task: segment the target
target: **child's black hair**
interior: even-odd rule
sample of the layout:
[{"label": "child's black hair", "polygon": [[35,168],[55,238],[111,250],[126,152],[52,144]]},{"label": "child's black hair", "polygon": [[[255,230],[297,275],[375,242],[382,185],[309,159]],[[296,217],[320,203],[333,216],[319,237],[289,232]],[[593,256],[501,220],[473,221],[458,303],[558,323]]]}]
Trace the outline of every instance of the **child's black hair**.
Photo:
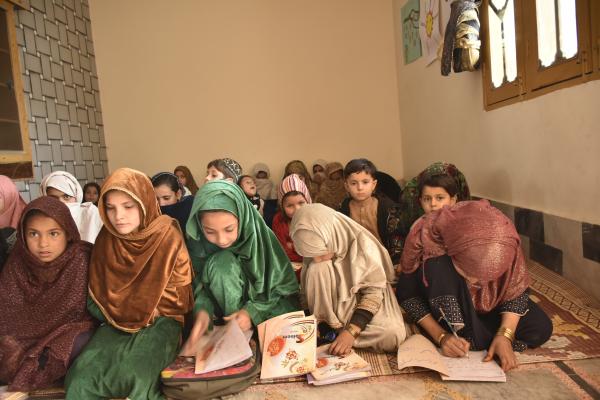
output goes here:
[{"label": "child's black hair", "polygon": [[286,192],[283,196],[281,202],[282,206],[286,198],[290,196],[301,195],[306,200],[305,194],[301,192],[296,190],[291,190],[293,191]]},{"label": "child's black hair", "polygon": [[230,178],[228,179],[232,179],[233,182],[236,182],[236,176],[233,175],[230,170],[222,159],[215,159],[208,163],[206,168],[208,169],[212,167],[213,167],[223,174],[225,179]]},{"label": "child's black hair", "polygon": [[238,186],[242,187],[241,186],[242,180],[245,178],[251,178],[253,181],[254,179],[252,176],[248,175],[243,175],[239,177],[237,181]]},{"label": "child's black hair", "polygon": [[448,175],[444,174],[439,175],[433,175],[419,181],[418,187],[418,191],[419,197],[421,197],[424,186],[434,187],[438,187],[443,188],[452,198],[458,194],[458,187],[456,182],[454,178]]},{"label": "child's black hair", "polygon": [[363,158],[355,159],[348,162],[344,168],[343,173],[344,179],[347,179],[351,174],[356,173],[364,172],[370,175],[374,179],[376,179],[377,168],[375,166],[372,162],[368,160]]},{"label": "child's black hair", "polygon": [[177,193],[178,190],[181,190],[183,195],[183,191],[181,187],[178,179],[176,175],[169,173],[160,173],[151,178],[152,184],[154,188],[158,187],[162,185],[167,185],[173,192]]},{"label": "child's black hair", "polygon": [[101,189],[100,185],[98,183],[94,182],[89,182],[84,185],[83,190],[84,196],[88,187],[95,187],[97,191],[98,195],[100,195]]}]

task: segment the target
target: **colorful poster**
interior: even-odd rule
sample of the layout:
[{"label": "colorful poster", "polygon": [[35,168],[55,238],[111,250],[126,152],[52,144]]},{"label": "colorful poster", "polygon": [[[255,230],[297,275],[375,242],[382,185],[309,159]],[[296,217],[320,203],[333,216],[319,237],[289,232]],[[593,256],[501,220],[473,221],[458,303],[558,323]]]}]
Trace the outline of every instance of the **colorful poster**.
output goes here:
[{"label": "colorful poster", "polygon": [[441,42],[442,42],[439,27],[440,23],[439,0],[421,0],[420,7],[420,14],[419,33],[422,44],[424,56],[426,60],[426,64],[429,65],[438,58],[438,50],[440,50]]},{"label": "colorful poster", "polygon": [[421,42],[419,34],[419,0],[408,0],[405,5],[401,9],[402,32],[403,40],[404,63],[409,64],[422,56],[421,46]]}]

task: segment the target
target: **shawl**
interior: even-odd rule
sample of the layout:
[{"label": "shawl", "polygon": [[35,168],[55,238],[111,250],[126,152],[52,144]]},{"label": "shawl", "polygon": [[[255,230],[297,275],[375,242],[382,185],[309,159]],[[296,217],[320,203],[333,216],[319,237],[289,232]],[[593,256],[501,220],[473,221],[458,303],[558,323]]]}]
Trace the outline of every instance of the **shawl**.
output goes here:
[{"label": "shawl", "polygon": [[[79,233],[67,207],[59,200],[49,197],[42,197],[32,201],[25,209],[18,230],[17,241],[0,276],[0,336],[7,335],[12,336],[25,351],[25,358],[10,386],[17,388],[25,388],[45,382],[35,382],[35,377],[38,372],[38,359],[45,347],[49,349],[49,356],[58,362],[50,362],[45,366],[53,371],[44,371],[44,375],[59,377],[65,374],[75,338],[81,333],[91,330],[94,325],[86,310],[87,274],[92,244],[80,240]],[[25,221],[27,213],[36,210],[52,218],[65,230],[69,242],[62,255],[48,263],[38,260],[27,248],[25,237]]]},{"label": "shawl", "polygon": [[281,208],[283,198],[286,194],[292,191],[296,191],[301,192],[304,196],[308,204],[312,203],[312,199],[309,190],[304,182],[298,174],[293,173],[285,177],[282,181],[278,188],[278,202]]},{"label": "shawl", "polygon": [[[315,173],[313,172],[313,174],[312,178],[315,183],[320,186],[325,180],[326,177],[325,172],[321,172]],[[311,172],[314,171],[314,167],[318,165],[322,167],[324,171],[325,170],[327,163],[327,161],[322,159],[317,159],[313,164],[311,170]]]},{"label": "shawl", "polygon": [[517,297],[528,287],[529,279],[523,254],[520,245],[520,238],[512,222],[497,209],[491,206],[487,200],[461,202],[451,207],[445,207],[423,217],[413,228],[407,238],[401,261],[402,273],[412,273],[428,259],[446,254],[450,256],[458,273],[465,278],[471,294],[475,308],[479,312],[489,312],[501,304]]},{"label": "shawl", "polygon": [[304,181],[310,193],[313,198],[315,197],[318,191],[318,185],[312,181],[312,179],[305,165],[302,161],[298,160],[293,160],[286,165],[284,173],[284,178],[292,174],[296,174],[300,176]]},{"label": "shawl", "polygon": [[330,207],[336,210],[339,210],[342,202],[346,196],[346,192],[343,178],[335,180],[331,179],[331,175],[339,171],[343,171],[343,165],[338,162],[332,162],[326,165],[326,179],[321,186],[318,194],[316,197],[315,202],[321,203]]},{"label": "shawl", "polygon": [[48,188],[54,188],[72,197],[76,197],[77,203],[68,203],[67,205],[78,228],[82,240],[94,243],[98,234],[103,226],[102,221],[98,212],[98,208],[91,202],[83,202],[83,190],[77,179],[70,173],[63,171],[56,171],[44,177],[40,185],[40,192],[46,197]]},{"label": "shawl", "polygon": [[[276,199],[276,191],[275,186],[270,179],[270,169],[266,164],[262,163],[257,163],[253,168],[252,172],[252,176],[254,179],[257,188],[257,192],[261,199],[266,200]],[[267,174],[267,178],[257,178],[257,174],[262,171]]]},{"label": "shawl", "polygon": [[408,182],[400,197],[400,201],[402,225],[405,229],[405,234],[408,234],[408,231],[415,221],[425,213],[420,205],[418,189],[419,185],[419,181],[428,179],[433,176],[440,175],[448,175],[454,178],[458,189],[457,198],[458,202],[471,199],[469,187],[465,177],[459,169],[454,164],[439,162],[435,162],[425,169],[417,176]]},{"label": "shawl", "polygon": [[177,220],[182,231],[185,229],[191,210],[193,204],[194,198],[193,196],[185,196],[180,199],[177,203],[170,205],[160,207],[161,213],[170,217]]},{"label": "shawl", "polygon": [[384,288],[396,278],[393,265],[387,251],[371,233],[352,219],[321,204],[310,204],[302,207],[296,211],[290,226],[290,235],[294,243],[296,252],[305,257],[313,257],[333,252],[335,255],[332,262],[338,277],[338,294],[340,302],[348,300],[364,287],[375,287]]},{"label": "shawl", "polygon": [[0,196],[4,201],[4,206],[2,210],[0,210],[0,228],[9,227],[9,226],[16,229],[22,213],[26,205],[25,201],[22,199],[16,186],[12,180],[4,175],[0,175]]},{"label": "shawl", "polygon": [[191,214],[187,224],[186,230],[188,238],[188,246],[197,275],[201,276],[208,257],[222,250],[217,246],[211,243],[205,237],[200,221],[201,213],[206,211],[217,210],[230,212],[238,218],[238,238],[227,250],[233,253],[240,263],[242,270],[248,281],[248,300],[255,302],[266,302],[276,297],[285,297],[298,292],[298,284],[289,260],[273,232],[269,229],[261,216],[248,200],[240,187],[228,181],[219,180],[209,182],[203,185],[195,199]]},{"label": "shawl", "polygon": [[[96,241],[91,257],[89,291],[90,295],[110,324],[120,330],[127,332],[136,332],[143,328],[152,324],[156,317],[166,316],[183,323],[183,316],[192,309],[193,303],[191,286],[192,270],[181,231],[175,220],[161,213],[151,182],[145,174],[129,168],[120,168],[113,172],[105,181],[100,197],[100,214],[105,224]],[[104,204],[106,193],[113,190],[119,190],[131,196],[139,206],[141,217],[141,223],[138,231],[125,235],[119,234],[109,221]]]},{"label": "shawl", "polygon": [[[182,172],[186,178],[186,183],[185,187],[189,189],[191,193],[191,195],[195,195],[198,190],[198,186],[191,172],[188,167],[182,165],[175,167],[174,173],[178,171]],[[185,189],[181,191],[184,193]]]}]

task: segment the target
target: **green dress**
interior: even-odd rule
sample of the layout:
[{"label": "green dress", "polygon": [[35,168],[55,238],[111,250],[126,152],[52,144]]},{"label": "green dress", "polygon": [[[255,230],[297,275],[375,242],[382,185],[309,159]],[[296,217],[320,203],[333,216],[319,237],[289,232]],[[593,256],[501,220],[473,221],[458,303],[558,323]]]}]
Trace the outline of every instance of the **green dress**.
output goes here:
[{"label": "green dress", "polygon": [[161,392],[158,378],[161,372],[176,357],[181,333],[181,324],[173,319],[165,317],[158,317],[152,325],[135,333],[127,333],[119,330],[106,323],[106,319],[94,301],[88,297],[88,310],[92,316],[103,322],[85,348],[69,369],[65,380],[66,400],[84,400],[113,398],[146,399],[152,400],[165,398]]},{"label": "green dress", "polygon": [[[299,309],[298,293],[299,287],[291,264],[275,235],[267,226],[258,212],[249,201],[239,186],[226,181],[213,181],[204,185],[198,192],[195,198],[190,217],[186,225],[187,243],[195,272],[194,289],[195,313],[204,310],[212,317],[221,317],[243,309],[247,311],[255,325],[275,316]],[[205,238],[200,221],[201,213],[208,211],[228,211],[238,218],[238,238],[229,248],[223,249],[211,243]]]}]

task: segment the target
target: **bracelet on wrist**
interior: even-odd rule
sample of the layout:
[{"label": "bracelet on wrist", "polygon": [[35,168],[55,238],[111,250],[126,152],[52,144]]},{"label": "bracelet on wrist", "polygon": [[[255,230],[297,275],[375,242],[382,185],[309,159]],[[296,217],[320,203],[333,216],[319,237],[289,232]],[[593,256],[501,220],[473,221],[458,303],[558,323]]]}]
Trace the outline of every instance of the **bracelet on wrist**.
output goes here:
[{"label": "bracelet on wrist", "polygon": [[442,341],[448,334],[447,332],[443,332],[438,336],[437,341],[437,343],[440,348],[442,345]]},{"label": "bracelet on wrist", "polygon": [[515,339],[515,335],[514,331],[509,328],[504,327],[500,327],[496,333],[496,336],[501,336],[505,337],[512,343],[513,343]]},{"label": "bracelet on wrist", "polygon": [[361,331],[356,325],[350,323],[346,325],[344,329],[354,337],[355,339],[360,335]]}]

